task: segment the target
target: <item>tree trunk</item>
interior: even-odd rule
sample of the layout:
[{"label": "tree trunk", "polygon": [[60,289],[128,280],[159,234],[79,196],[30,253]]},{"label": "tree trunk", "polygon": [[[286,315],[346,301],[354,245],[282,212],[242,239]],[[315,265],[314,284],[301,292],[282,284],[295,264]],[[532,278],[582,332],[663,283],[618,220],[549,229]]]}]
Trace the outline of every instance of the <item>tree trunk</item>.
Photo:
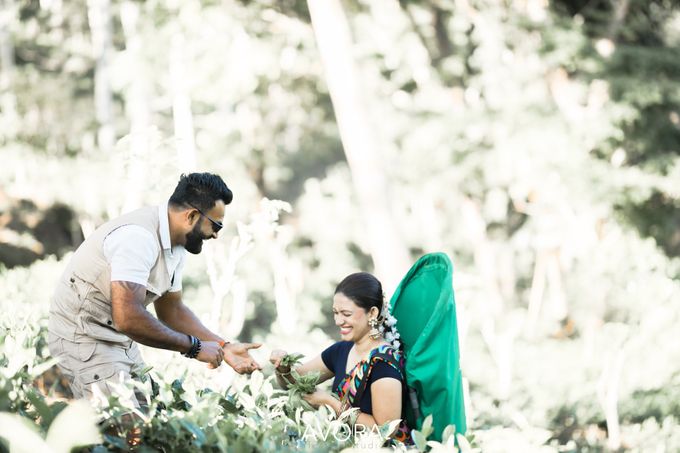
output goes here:
[{"label": "tree trunk", "polygon": [[393,290],[401,277],[408,269],[410,258],[398,231],[397,224],[392,213],[388,196],[388,183],[383,169],[385,165],[379,153],[380,147],[371,131],[371,127],[366,108],[361,101],[363,95],[358,84],[352,54],[352,45],[347,20],[339,0],[308,0],[311,19],[321,59],[325,69],[326,79],[347,160],[349,165],[362,217],[365,221],[367,237],[377,276],[382,280],[386,291]]},{"label": "tree trunk", "polygon": [[485,317],[481,327],[481,332],[490,354],[497,368],[497,385],[495,391],[498,398],[502,400],[508,399],[511,393],[514,363],[514,345],[521,329],[521,324],[519,320],[511,316],[505,309],[506,302],[499,284],[502,280],[498,271],[499,257],[486,233],[487,225],[482,216],[479,205],[471,199],[465,198],[461,206],[461,218],[464,223],[464,229],[467,239],[474,251],[474,257],[475,267],[478,271],[486,302],[485,311]]},{"label": "tree trunk", "polygon": [[115,133],[113,125],[111,84],[110,57],[112,42],[112,31],[110,7],[110,0],[88,0],[88,19],[92,37],[93,55],[96,63],[95,68],[94,89],[95,116],[98,123],[98,146],[105,151],[111,151],[115,141]]},{"label": "tree trunk", "polygon": [[617,41],[619,33],[624,23],[629,11],[630,5],[630,0],[611,0],[611,5],[614,13],[608,27],[607,34],[607,38],[613,42]]},{"label": "tree trunk", "polygon": [[[246,289],[243,282],[239,282],[237,287],[236,265],[252,246],[252,239],[247,235],[242,234],[232,239],[228,252],[219,242],[206,245],[203,252],[206,260],[207,271],[213,296],[210,318],[206,323],[209,327],[219,332],[223,332],[230,338],[235,338],[241,331],[244,325],[247,300],[246,295]],[[226,304],[226,296],[232,293],[232,305]]]},{"label": "tree trunk", "polygon": [[16,17],[16,6],[13,0],[0,0],[0,110],[3,115],[5,124],[14,126],[8,127],[5,133],[13,136],[18,132],[19,120],[17,113],[16,102],[16,96],[12,88],[15,68],[14,53],[14,48],[11,35],[11,26]]},{"label": "tree trunk", "polygon": [[178,163],[181,170],[188,173],[196,170],[196,153],[194,135],[193,117],[191,109],[191,101],[187,92],[185,80],[186,75],[184,70],[186,62],[184,60],[184,39],[180,36],[176,36],[172,42],[170,60],[170,69],[173,91],[173,114],[175,143],[177,151]]},{"label": "tree trunk", "polygon": [[284,234],[280,230],[273,233],[272,242],[269,253],[272,272],[274,280],[274,292],[277,316],[276,322],[284,334],[289,335],[293,334],[298,324],[298,311],[295,302],[300,289],[294,282],[302,280],[298,274],[299,267],[289,255],[286,250],[292,239],[292,234]]},{"label": "tree trunk", "polygon": [[604,359],[603,370],[599,380],[597,393],[600,404],[605,414],[607,425],[608,448],[612,451],[618,451],[621,446],[621,439],[620,424],[618,412],[618,405],[619,391],[621,376],[626,355],[626,345],[624,345]]},{"label": "tree trunk", "polygon": [[130,152],[126,177],[126,183],[123,206],[123,213],[139,207],[141,203],[147,169],[146,157],[150,143],[150,115],[148,98],[150,89],[149,87],[148,72],[145,67],[143,52],[143,44],[138,30],[139,24],[139,4],[129,1],[121,4],[121,19],[125,36],[126,47],[131,56],[132,67],[138,68],[125,94],[126,111],[130,124]]}]

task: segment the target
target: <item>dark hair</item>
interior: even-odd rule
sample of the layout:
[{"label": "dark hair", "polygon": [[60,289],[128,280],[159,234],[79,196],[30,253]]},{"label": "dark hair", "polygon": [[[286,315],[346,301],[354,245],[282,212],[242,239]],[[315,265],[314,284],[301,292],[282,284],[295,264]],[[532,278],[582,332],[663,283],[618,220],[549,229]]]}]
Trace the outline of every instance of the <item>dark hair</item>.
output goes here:
[{"label": "dark hair", "polygon": [[373,307],[377,307],[381,315],[384,298],[381,282],[376,277],[369,273],[363,272],[360,272],[351,274],[343,279],[337,286],[334,294],[341,293],[351,300],[367,312]]},{"label": "dark hair", "polygon": [[183,206],[189,204],[199,209],[208,210],[213,208],[217,200],[223,200],[225,204],[231,203],[234,195],[219,175],[208,173],[191,173],[187,175],[182,174],[176,187],[169,200],[170,204],[177,207]]}]

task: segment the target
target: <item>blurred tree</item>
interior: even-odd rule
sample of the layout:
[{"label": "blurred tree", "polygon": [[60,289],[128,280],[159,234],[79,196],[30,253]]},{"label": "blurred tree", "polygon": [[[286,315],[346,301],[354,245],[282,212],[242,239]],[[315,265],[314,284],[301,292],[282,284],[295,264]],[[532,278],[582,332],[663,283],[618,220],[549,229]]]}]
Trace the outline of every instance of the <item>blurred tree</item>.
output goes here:
[{"label": "blurred tree", "polygon": [[18,8],[13,0],[3,0],[0,4],[0,111],[3,117],[2,125],[0,127],[0,136],[4,136],[8,138],[13,138],[17,133],[19,117],[17,117],[16,96],[14,84],[15,71],[14,52],[14,46],[12,33],[12,29],[16,22],[16,17]]},{"label": "blurred tree", "polygon": [[111,7],[110,0],[88,0],[88,17],[92,40],[93,58],[95,62],[94,87],[94,101],[95,117],[98,123],[97,143],[103,151],[108,152],[112,150],[115,140],[115,133],[113,123],[111,80],[111,66],[112,38]]},{"label": "blurred tree", "polygon": [[[55,200],[73,207],[85,233],[126,206],[158,202],[174,185],[178,173],[196,167],[224,174],[235,193],[223,239],[248,234],[255,238],[248,252],[224,239],[187,274],[187,298],[216,304],[202,310],[228,331],[261,337],[272,331],[294,345],[301,343],[294,335],[321,326],[334,333],[329,308],[334,284],[347,273],[361,269],[384,275],[386,266],[400,276],[406,261],[426,251],[446,250],[456,264],[454,279],[461,309],[463,363],[471,388],[477,424],[551,428],[562,443],[571,440],[588,449],[588,426],[620,424],[621,445],[645,417],[657,420],[648,438],[661,437],[663,416],[672,417],[673,407],[649,403],[633,414],[631,400],[663,390],[677,370],[678,266],[667,256],[680,254],[679,75],[680,17],[677,2],[669,0],[365,1],[327,3],[297,0],[141,2],[4,0],[0,18],[0,154],[0,184],[10,200],[31,199],[40,212],[0,213],[1,237],[30,251],[39,233],[12,234],[8,219],[40,219]],[[106,155],[102,127],[108,122],[115,134],[115,146]],[[250,219],[247,229],[235,232],[235,219]],[[290,212],[272,201],[261,202],[263,197],[290,202]]]},{"label": "blurred tree", "polygon": [[370,127],[370,120],[361,101],[364,97],[354,68],[351,38],[345,15],[339,0],[331,2],[318,2],[312,0],[308,2],[321,58],[324,64],[327,81],[347,158],[349,164],[362,218],[367,232],[366,240],[369,245],[376,269],[376,274],[390,291],[395,288],[408,266],[409,259],[401,238],[398,226],[391,211],[391,201],[388,196],[388,183],[383,169],[380,144]]},{"label": "blurred tree", "polygon": [[[680,49],[679,27],[680,5],[670,0],[614,0],[589,2],[556,0],[552,5],[559,14],[582,21],[584,30],[591,38],[592,47],[584,49],[584,53],[597,54],[597,66],[576,65],[575,69],[582,77],[607,79],[611,99],[617,111],[614,121],[621,132],[611,136],[594,151],[600,158],[610,160],[618,166],[636,167],[646,172],[667,176],[678,173],[680,157],[680,93],[679,89],[680,63],[675,56]],[[680,212],[676,206],[680,193],[677,188],[670,191],[657,188],[641,196],[629,196],[618,204],[619,212],[644,234],[654,237],[669,255],[678,256],[680,244],[676,231],[680,221]],[[658,225],[650,229],[649,224]]]}]

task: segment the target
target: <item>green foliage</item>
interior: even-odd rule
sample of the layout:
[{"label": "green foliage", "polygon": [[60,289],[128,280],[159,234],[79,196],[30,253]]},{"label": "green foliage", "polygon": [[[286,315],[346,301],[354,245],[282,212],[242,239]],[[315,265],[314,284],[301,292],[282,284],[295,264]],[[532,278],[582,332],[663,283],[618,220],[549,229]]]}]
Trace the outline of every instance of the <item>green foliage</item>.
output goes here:
[{"label": "green foliage", "polygon": [[[287,413],[294,414],[298,407],[302,407],[307,410],[313,409],[303,398],[304,395],[313,393],[316,389],[320,376],[320,372],[313,372],[301,375],[294,369],[300,362],[303,356],[302,354],[293,353],[287,355],[281,359],[281,366],[290,370],[290,374],[283,375],[283,379],[287,381],[288,401],[286,407]],[[290,380],[287,376],[291,376]]]},{"label": "green foliage", "polygon": [[317,372],[308,373],[304,375],[301,375],[294,370],[291,370],[291,375],[296,380],[292,383],[290,388],[295,391],[302,394],[308,394],[314,392],[319,378],[319,373]]},{"label": "green foliage", "polygon": [[632,391],[630,396],[622,402],[620,412],[623,419],[631,423],[641,423],[652,418],[659,423],[663,423],[666,418],[670,417],[680,424],[680,379],[677,375],[663,386],[665,387]]},{"label": "green foliage", "polygon": [[[85,410],[93,410],[88,404],[67,402],[46,397],[33,386],[34,380],[55,363],[36,355],[35,345],[44,342],[46,331],[44,327],[32,330],[19,323],[3,331],[0,361],[3,365],[0,377],[0,416],[4,417],[0,434],[12,446],[38,445],[39,451],[45,451],[46,445],[57,451],[69,451],[72,446],[96,442],[87,427],[89,422],[96,435],[100,429],[103,442],[94,451],[128,451],[127,438],[134,435],[140,437],[143,451],[237,451],[242,452],[269,451],[337,451],[345,444],[332,437],[318,440],[309,436],[303,440],[306,424],[313,411],[306,415],[303,405],[294,406],[288,392],[274,389],[271,383],[273,376],[266,379],[258,372],[240,382],[238,387],[222,392],[187,387],[186,383],[179,379],[166,380],[153,372],[149,373],[153,386],[132,383],[120,388],[120,395],[124,395],[134,389],[145,394],[150,404],[147,410],[140,412],[123,396],[112,396],[98,402],[98,415],[83,415]],[[311,388],[318,377],[300,377],[299,389],[290,392],[298,394]],[[73,430],[63,428],[64,424],[79,426],[77,437],[69,434],[68,445],[59,435]],[[324,425],[330,422],[330,414],[324,413],[319,416]],[[97,418],[104,420],[96,427],[92,422]],[[26,422],[31,422],[27,428],[22,428]]]},{"label": "green foliage", "polygon": [[[513,2],[404,0],[397,2],[346,2],[359,76],[384,172],[374,177],[388,180],[395,225],[413,257],[424,251],[444,250],[453,257],[460,313],[463,374],[469,379],[473,433],[481,449],[528,451],[544,448],[602,451],[606,442],[605,416],[599,396],[619,351],[624,363],[616,389],[623,442],[631,448],[676,451],[680,442],[677,407],[679,264],[679,205],[679,10],[671,0]],[[262,218],[238,229],[255,239],[230,283],[243,289],[244,306],[238,312],[231,292],[222,301],[234,317],[222,321],[237,336],[238,315],[245,319],[241,337],[286,342],[308,354],[328,344],[331,331],[330,294],[341,275],[372,268],[371,250],[345,158],[305,2],[264,0],[221,3],[209,1],[111,3],[112,38],[108,62],[112,125],[118,145],[106,150],[99,141],[94,102],[97,67],[88,7],[97,2],[67,2],[12,2],[3,15],[2,55],[13,55],[13,65],[0,73],[0,145],[0,241],[6,242],[6,197],[29,198],[41,207],[60,200],[76,210],[84,230],[120,213],[133,194],[146,204],[161,200],[185,168],[177,154],[186,137],[176,134],[173,108],[187,95],[198,166],[224,175],[237,196],[228,213],[231,219]],[[316,387],[310,375],[288,393],[272,389],[270,380],[257,375],[239,388],[212,392],[185,367],[163,357],[155,363],[154,388],[145,390],[153,410],[138,421],[147,451],[167,449],[221,451],[339,450],[348,444],[303,439],[305,426],[317,421],[326,427],[337,421],[330,414],[309,411],[301,397]],[[46,350],[45,321],[50,293],[66,262],[50,259],[0,273],[1,347],[0,410],[15,413],[34,424],[41,440],[68,402],[32,382],[52,366]],[[185,298],[202,309],[214,299],[205,262],[197,260],[186,267]],[[126,449],[125,401],[113,398],[102,412],[114,432],[97,451]],[[216,256],[226,256],[236,228],[228,221]],[[467,447],[461,438],[446,437],[436,448]],[[288,201],[287,209],[263,203],[264,196]],[[533,331],[529,304],[541,303]],[[416,435],[419,449],[429,448],[425,431]],[[139,14],[133,27],[124,15],[133,7]],[[142,147],[133,145],[140,134],[148,136]],[[172,68],[191,68],[179,78]],[[543,281],[538,269],[549,261]],[[30,240],[10,238],[22,247]],[[616,5],[628,5],[620,16]]]},{"label": "green foliage", "polygon": [[[97,415],[90,405],[82,400],[71,404],[59,413],[49,424],[44,440],[39,433],[36,426],[26,423],[26,419],[16,414],[0,413],[0,438],[6,439],[10,451],[48,451],[56,453],[67,453],[75,448],[99,443],[103,440],[95,421]],[[72,426],[78,426],[78,430],[72,430]]]},{"label": "green foliage", "polygon": [[303,354],[295,353],[291,353],[293,354],[288,354],[281,359],[280,366],[288,369],[292,369],[301,363],[301,359],[305,356]]}]

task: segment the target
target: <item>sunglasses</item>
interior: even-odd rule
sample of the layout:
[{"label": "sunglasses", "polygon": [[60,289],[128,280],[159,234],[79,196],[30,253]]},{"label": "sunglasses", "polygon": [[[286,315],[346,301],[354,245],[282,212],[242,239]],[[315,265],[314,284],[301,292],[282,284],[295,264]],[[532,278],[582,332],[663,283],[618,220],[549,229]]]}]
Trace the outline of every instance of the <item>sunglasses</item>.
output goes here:
[{"label": "sunglasses", "polygon": [[186,203],[190,206],[198,211],[202,216],[206,218],[211,222],[213,231],[216,233],[220,231],[223,227],[223,223],[216,221],[202,211],[202,210],[190,203]]}]

